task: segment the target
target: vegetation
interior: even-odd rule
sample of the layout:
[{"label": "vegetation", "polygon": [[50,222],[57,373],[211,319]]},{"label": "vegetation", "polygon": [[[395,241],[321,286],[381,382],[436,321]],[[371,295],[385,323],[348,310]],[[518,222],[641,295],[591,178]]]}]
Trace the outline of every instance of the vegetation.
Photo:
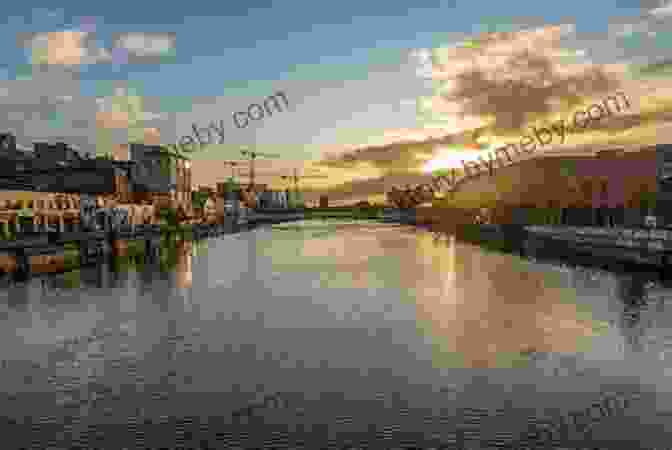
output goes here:
[{"label": "vegetation", "polygon": [[79,269],[75,269],[64,273],[63,278],[63,283],[64,287],[69,288],[79,288],[81,285],[81,273]]},{"label": "vegetation", "polygon": [[192,192],[192,204],[195,209],[204,209],[205,203],[207,202],[208,198],[208,194],[204,192],[197,191],[193,191],[195,192]]},{"label": "vegetation", "polygon": [[177,209],[170,207],[164,207],[159,210],[159,214],[160,220],[161,225],[164,225],[171,228],[177,228],[179,224],[178,217],[178,213]]},{"label": "vegetation", "polygon": [[32,208],[21,208],[17,213],[18,217],[21,218],[31,218],[35,215]]},{"label": "vegetation", "polygon": [[646,191],[639,194],[639,205],[642,211],[646,211],[648,215],[656,205],[657,193],[655,192]]},{"label": "vegetation", "polygon": [[80,251],[77,245],[70,244],[66,244],[64,250],[64,269],[66,273],[73,270],[79,269],[80,265]]}]

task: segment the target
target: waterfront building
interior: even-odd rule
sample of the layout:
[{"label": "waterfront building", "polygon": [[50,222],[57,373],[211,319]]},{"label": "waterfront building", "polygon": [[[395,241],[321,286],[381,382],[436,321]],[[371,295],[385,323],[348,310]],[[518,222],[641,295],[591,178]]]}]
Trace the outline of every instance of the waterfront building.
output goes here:
[{"label": "waterfront building", "polygon": [[191,165],[190,161],[185,161],[179,160],[175,162],[176,170],[176,183],[175,190],[177,203],[190,203],[191,199],[192,183],[191,177],[192,179]]},{"label": "waterfront building", "polygon": [[115,175],[118,170],[124,170],[108,160],[98,159],[83,159],[78,152],[64,143],[57,143],[53,144],[44,142],[35,143],[33,150],[19,149],[14,136],[9,134],[4,134],[0,139],[0,190],[18,190],[32,192],[71,193],[85,193],[96,194],[113,192],[115,188]]},{"label": "waterfront building", "polygon": [[215,207],[217,215],[220,216],[235,214],[240,210],[241,185],[233,178],[229,178],[227,181],[218,183],[216,185],[216,194]]},{"label": "waterfront building", "polygon": [[258,193],[258,201],[260,209],[283,209],[287,207],[286,196],[284,191],[270,190],[266,190]]},{"label": "waterfront building", "polygon": [[501,223],[528,223],[535,221],[530,217],[553,209],[562,212],[561,223],[593,225],[609,224],[642,225],[644,216],[649,215],[660,187],[657,176],[659,150],[663,147],[659,146],[617,147],[602,149],[583,148],[570,151],[549,151],[534,158],[497,169],[491,176],[485,173],[464,181],[455,192],[450,194],[444,200],[436,200],[435,204],[476,210],[482,207],[495,210],[496,220]]},{"label": "waterfront building", "polygon": [[138,143],[131,143],[129,146],[130,159],[135,162],[131,172],[131,191],[136,194],[137,200],[150,200],[156,196],[150,194],[161,194],[168,195],[176,185],[176,171],[171,154],[160,145],[149,145]]},{"label": "waterfront building", "polygon": [[328,198],[329,197],[325,195],[321,195],[319,199],[319,207],[322,208],[328,208],[329,203]]}]

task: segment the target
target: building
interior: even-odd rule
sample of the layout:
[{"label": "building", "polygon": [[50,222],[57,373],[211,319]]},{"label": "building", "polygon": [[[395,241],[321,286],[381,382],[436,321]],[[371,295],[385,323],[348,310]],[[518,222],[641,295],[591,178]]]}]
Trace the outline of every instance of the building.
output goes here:
[{"label": "building", "polygon": [[148,145],[137,143],[131,143],[129,151],[131,160],[137,162],[132,170],[131,183],[133,192],[154,193],[170,193],[175,186],[176,179],[174,167],[171,163],[171,158],[168,152],[159,145]]},{"label": "building", "polygon": [[672,224],[672,145],[659,145],[657,148],[657,189],[656,208],[655,215],[661,218],[664,224]]},{"label": "building", "polygon": [[612,223],[634,226],[641,223],[642,217],[651,214],[651,203],[659,193],[658,171],[660,152],[669,146],[663,145],[629,147],[619,146],[599,149],[583,149],[547,152],[531,159],[497,169],[493,175],[483,174],[465,181],[456,192],[447,195],[445,199],[436,201],[437,205],[454,206],[464,209],[475,209],[484,207],[495,210],[497,223],[530,223],[536,221],[533,217],[551,209],[562,210],[560,222],[575,225],[598,225]]},{"label": "building", "polygon": [[319,207],[322,208],[328,208],[328,196],[324,195],[321,195],[319,199]]},{"label": "building", "polygon": [[266,190],[258,193],[258,207],[261,209],[283,209],[287,208],[286,194],[284,191],[270,190]]},{"label": "building", "polygon": [[175,197],[178,202],[191,202],[192,181],[191,162],[189,161],[178,160],[175,162],[176,168],[176,176]]},{"label": "building", "polygon": [[43,142],[35,143],[32,151],[18,148],[15,137],[8,133],[0,135],[0,189],[18,191],[62,193],[80,193],[97,194],[115,192],[115,175],[119,172],[123,172],[124,168],[116,166],[112,161],[100,159],[83,159],[78,152],[64,143],[51,144]]},{"label": "building", "polygon": [[33,143],[35,157],[36,159],[45,163],[46,164],[57,164],[63,162],[72,163],[81,159],[80,153],[73,149],[66,144],[61,142],[52,144],[44,142]]}]

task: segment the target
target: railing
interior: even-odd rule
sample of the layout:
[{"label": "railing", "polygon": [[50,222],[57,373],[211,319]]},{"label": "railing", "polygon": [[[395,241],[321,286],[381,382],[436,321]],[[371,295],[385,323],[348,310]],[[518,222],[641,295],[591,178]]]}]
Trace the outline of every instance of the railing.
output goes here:
[{"label": "railing", "polygon": [[65,196],[48,199],[5,201],[0,207],[0,223],[6,234],[8,227],[12,226],[14,232],[29,231],[40,231],[47,228],[50,224],[55,224],[62,230],[66,224],[79,224],[80,220],[80,213],[78,200],[73,196]]}]

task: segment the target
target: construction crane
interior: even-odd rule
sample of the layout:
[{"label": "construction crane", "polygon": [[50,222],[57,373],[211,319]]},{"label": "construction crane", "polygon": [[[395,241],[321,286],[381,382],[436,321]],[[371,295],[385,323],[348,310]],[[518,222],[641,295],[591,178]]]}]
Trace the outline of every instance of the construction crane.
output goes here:
[{"label": "construction crane", "polygon": [[294,187],[297,192],[298,192],[298,183],[299,179],[304,179],[308,178],[313,179],[318,178],[323,179],[328,177],[324,175],[308,175],[298,176],[297,171],[297,169],[294,169],[294,171],[293,176],[282,176],[280,177],[284,180],[292,180],[294,183]]},{"label": "construction crane", "polygon": [[242,184],[242,181],[240,181],[244,177],[250,177],[250,173],[248,172],[241,172],[239,170],[236,174],[236,176],[237,176],[240,183]]},{"label": "construction crane", "polygon": [[230,166],[232,171],[231,173],[231,177],[234,178],[235,176],[235,167],[240,163],[233,161],[223,161],[224,164]]},{"label": "construction crane", "polygon": [[241,163],[236,161],[224,161],[224,165],[225,164],[230,166],[232,171],[231,173],[231,177],[234,178],[237,176],[239,177],[244,176],[249,176],[249,172],[241,172],[239,168],[237,172],[235,168],[242,164]]},{"label": "construction crane", "polygon": [[282,155],[274,154],[269,154],[255,151],[245,150],[241,150],[241,153],[244,157],[249,158],[250,164],[250,186],[254,187],[255,178],[254,165],[254,161],[257,157],[272,158],[278,158]]},{"label": "construction crane", "polygon": [[282,176],[280,177],[284,180],[289,180],[294,182],[294,185],[295,191],[298,195],[298,185],[299,179],[304,178],[328,178],[327,176],[321,175],[308,175],[298,176],[298,172],[296,168],[293,171],[293,175],[287,176]]}]

